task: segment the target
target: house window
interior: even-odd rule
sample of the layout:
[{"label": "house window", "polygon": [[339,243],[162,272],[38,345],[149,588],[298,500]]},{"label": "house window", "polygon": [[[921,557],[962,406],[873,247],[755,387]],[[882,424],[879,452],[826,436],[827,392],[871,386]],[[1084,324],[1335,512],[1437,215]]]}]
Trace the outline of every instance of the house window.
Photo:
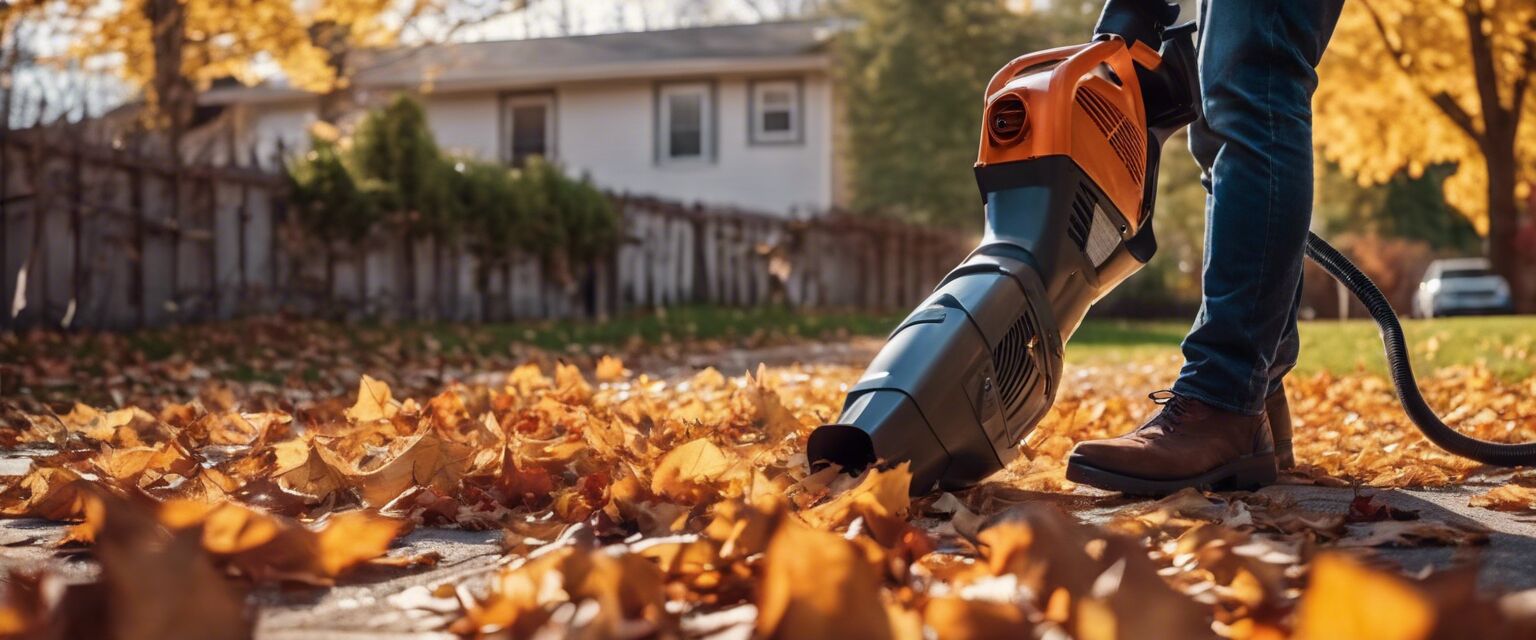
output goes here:
[{"label": "house window", "polygon": [[505,161],[516,167],[524,167],[530,157],[552,158],[554,154],[554,101],[551,95],[520,95],[507,97],[504,101],[503,116],[506,132],[503,144]]},{"label": "house window", "polygon": [[713,155],[714,127],[712,87],[706,83],[664,85],[658,91],[659,114],[658,129],[659,159],[664,163],[685,163],[711,160]]},{"label": "house window", "polygon": [[753,143],[792,143],[802,141],[801,84],[795,80],[755,81],[751,86],[751,139]]}]

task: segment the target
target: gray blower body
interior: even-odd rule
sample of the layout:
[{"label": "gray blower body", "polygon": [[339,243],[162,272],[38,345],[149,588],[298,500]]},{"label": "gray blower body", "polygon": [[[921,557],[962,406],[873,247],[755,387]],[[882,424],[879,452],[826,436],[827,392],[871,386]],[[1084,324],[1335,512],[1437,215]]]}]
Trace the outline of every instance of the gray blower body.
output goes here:
[{"label": "gray blower body", "polygon": [[[1135,225],[1114,204],[1084,167],[1094,161],[1068,153],[1042,155],[1017,162],[978,163],[976,174],[987,214],[983,241],[899,324],[848,395],[838,421],[815,429],[806,448],[813,466],[836,464],[853,473],[874,464],[911,463],[913,494],[970,486],[998,471],[1017,455],[1017,446],[1049,411],[1060,385],[1065,345],[1092,304],[1148,261],[1157,248],[1150,221],[1161,145],[1169,134],[1195,118],[1193,27],[1169,30],[1155,71],[1137,67],[1135,85],[1147,107],[1137,130],[1115,133],[1142,138],[1142,190]],[[1052,68],[1022,58],[1019,86],[1058,87],[1050,79]],[[1016,99],[1010,111],[988,125],[1021,128],[1026,103]],[[989,117],[1008,95],[989,96]],[[983,129],[983,155],[998,136]],[[1037,82],[1024,76],[1042,74]]]}]

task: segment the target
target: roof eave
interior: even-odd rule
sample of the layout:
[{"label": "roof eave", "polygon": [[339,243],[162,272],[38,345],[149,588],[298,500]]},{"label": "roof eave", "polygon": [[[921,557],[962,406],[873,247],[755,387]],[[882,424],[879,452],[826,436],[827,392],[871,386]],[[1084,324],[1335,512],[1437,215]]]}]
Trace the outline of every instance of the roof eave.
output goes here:
[{"label": "roof eave", "polygon": [[[358,90],[398,91],[425,88],[436,94],[492,90],[520,90],[569,84],[645,79],[666,80],[688,78],[824,71],[831,69],[831,57],[824,53],[802,55],[741,58],[705,58],[631,62],[584,66],[576,69],[534,70],[491,75],[450,75],[430,81],[417,77],[406,79],[368,77],[379,73],[364,73],[355,81]],[[291,103],[315,98],[314,93],[296,89],[259,86],[211,90],[199,95],[199,104],[211,105]]]}]

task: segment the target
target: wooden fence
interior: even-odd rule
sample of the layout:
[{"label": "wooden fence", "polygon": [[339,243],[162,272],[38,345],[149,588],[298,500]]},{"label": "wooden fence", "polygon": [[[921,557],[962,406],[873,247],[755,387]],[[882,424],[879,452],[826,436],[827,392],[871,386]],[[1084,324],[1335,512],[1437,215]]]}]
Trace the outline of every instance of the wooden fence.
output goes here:
[{"label": "wooden fence", "polygon": [[384,231],[353,247],[325,247],[304,236],[287,216],[282,177],[254,168],[255,162],[183,166],[129,150],[79,144],[65,132],[41,128],[0,133],[0,290],[5,325],[121,329],[279,312],[349,318],[379,317],[463,321],[600,317],[633,309],[697,303],[736,306],[779,304],[802,308],[892,309],[915,304],[970,246],[970,239],[942,231],[876,219],[831,215],[799,219],[622,196],[615,197],[624,219],[624,239],[613,253],[580,265],[539,259],[514,250],[485,266],[459,243],[419,240],[409,247],[402,236]]}]

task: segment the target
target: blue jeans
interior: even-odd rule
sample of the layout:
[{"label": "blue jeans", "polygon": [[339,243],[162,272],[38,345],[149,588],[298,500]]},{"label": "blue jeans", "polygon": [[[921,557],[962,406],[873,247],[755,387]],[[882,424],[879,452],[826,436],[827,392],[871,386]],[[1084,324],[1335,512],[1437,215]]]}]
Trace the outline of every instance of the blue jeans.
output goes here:
[{"label": "blue jeans", "polygon": [[1194,325],[1181,346],[1186,360],[1172,391],[1226,410],[1254,416],[1262,412],[1265,400],[1295,364],[1300,349],[1296,326],[1302,276],[1303,248],[1310,223],[1313,194],[1311,98],[1317,84],[1316,67],[1329,41],[1344,0],[1203,0],[1200,9],[1199,71],[1203,118],[1190,127],[1190,148],[1203,170],[1207,220],[1202,272],[1202,303]]}]

